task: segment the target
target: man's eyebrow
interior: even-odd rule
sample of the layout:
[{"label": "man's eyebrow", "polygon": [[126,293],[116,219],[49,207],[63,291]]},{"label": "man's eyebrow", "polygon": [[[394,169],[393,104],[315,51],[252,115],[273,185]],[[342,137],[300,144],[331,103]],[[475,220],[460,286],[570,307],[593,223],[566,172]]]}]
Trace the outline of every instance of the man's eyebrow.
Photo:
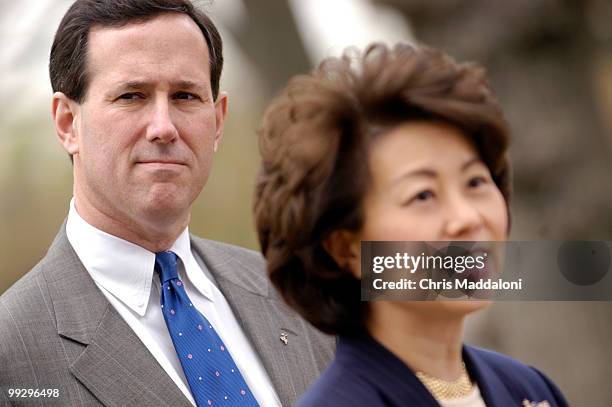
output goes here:
[{"label": "man's eyebrow", "polygon": [[141,89],[145,87],[147,87],[147,83],[143,81],[135,81],[131,80],[123,83],[121,83],[116,87],[123,89]]},{"label": "man's eyebrow", "polygon": [[192,81],[186,80],[181,80],[176,82],[172,82],[171,85],[176,88],[188,90],[192,89],[201,88],[206,88],[206,86]]},{"label": "man's eyebrow", "polygon": [[[152,86],[152,83],[144,81],[130,80],[122,83],[119,83],[116,87],[116,89],[136,90],[146,88]],[[172,82],[170,83],[173,88],[188,90],[195,89],[205,89],[207,85],[197,83],[197,82],[186,80],[179,80],[181,81]]]}]

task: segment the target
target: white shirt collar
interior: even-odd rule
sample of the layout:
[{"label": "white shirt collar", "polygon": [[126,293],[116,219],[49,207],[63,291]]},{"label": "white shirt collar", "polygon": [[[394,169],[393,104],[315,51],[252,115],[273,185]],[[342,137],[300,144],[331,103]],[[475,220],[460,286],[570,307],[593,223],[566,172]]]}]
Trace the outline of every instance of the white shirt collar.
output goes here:
[{"label": "white shirt collar", "polygon": [[[83,264],[95,282],[114,296],[139,315],[144,317],[149,300],[153,278],[158,278],[154,274],[155,254],[147,249],[98,229],[86,222],[78,213],[75,207],[73,198],[70,203],[70,208],[67,221],[66,230],[69,241]],[[188,228],[185,228],[169,250],[175,253],[180,259],[185,269],[187,277],[202,294],[209,300],[213,301],[212,282],[203,274],[192,253]],[[179,275],[182,270],[179,265]]]}]

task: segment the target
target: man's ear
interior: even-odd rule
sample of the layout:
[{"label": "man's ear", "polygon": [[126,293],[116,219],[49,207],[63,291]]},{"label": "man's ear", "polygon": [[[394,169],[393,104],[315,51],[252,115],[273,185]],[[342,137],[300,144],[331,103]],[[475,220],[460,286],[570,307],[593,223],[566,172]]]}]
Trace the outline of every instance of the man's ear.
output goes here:
[{"label": "man's ear", "polygon": [[328,253],[333,258],[340,268],[350,270],[353,275],[357,278],[361,278],[360,261],[360,240],[358,235],[354,232],[346,230],[335,230],[323,242],[323,247]]},{"label": "man's ear", "polygon": [[219,93],[215,103],[216,130],[214,144],[214,151],[216,152],[223,134],[224,123],[228,108],[228,97],[227,93],[223,91]]},{"label": "man's ear", "polygon": [[71,156],[78,153],[79,147],[75,119],[80,105],[61,92],[57,92],[53,94],[52,105],[52,117],[54,122],[56,133],[60,142],[64,148]]}]

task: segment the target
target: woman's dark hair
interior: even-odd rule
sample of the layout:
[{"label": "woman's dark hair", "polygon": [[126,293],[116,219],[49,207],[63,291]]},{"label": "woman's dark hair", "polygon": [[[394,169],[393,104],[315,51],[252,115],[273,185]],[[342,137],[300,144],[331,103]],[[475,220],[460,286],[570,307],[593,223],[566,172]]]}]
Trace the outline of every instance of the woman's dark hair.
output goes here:
[{"label": "woman's dark hair", "polygon": [[334,230],[360,231],[364,221],[362,202],[370,182],[368,151],[372,139],[396,126],[411,120],[431,120],[454,125],[473,141],[507,203],[509,199],[508,129],[499,105],[492,94],[483,69],[475,64],[460,64],[439,51],[400,44],[391,49],[383,44],[372,44],[363,53],[348,49],[341,58],[330,58],[322,62],[311,74],[294,77],[266,111],[260,131],[260,145],[263,161],[256,188],[255,215],[261,249],[267,259],[269,276],[287,303],[317,328],[327,333],[347,335],[361,331],[367,316],[367,303],[360,302],[360,282],[348,269],[340,267],[323,247],[323,243]]},{"label": "woman's dark hair", "polygon": [[62,92],[72,99],[80,103],[84,100],[87,90],[88,83],[87,56],[88,38],[91,28],[95,26],[108,27],[120,27],[126,24],[136,22],[145,22],[163,13],[180,13],[189,16],[198,26],[202,32],[208,48],[210,57],[209,62],[212,94],[215,101],[219,92],[219,85],[223,64],[222,41],[218,31],[214,24],[206,14],[196,9],[189,0],[77,0],[69,9],[62,19],[57,31],[51,48],[49,68],[52,87],[54,92]]}]

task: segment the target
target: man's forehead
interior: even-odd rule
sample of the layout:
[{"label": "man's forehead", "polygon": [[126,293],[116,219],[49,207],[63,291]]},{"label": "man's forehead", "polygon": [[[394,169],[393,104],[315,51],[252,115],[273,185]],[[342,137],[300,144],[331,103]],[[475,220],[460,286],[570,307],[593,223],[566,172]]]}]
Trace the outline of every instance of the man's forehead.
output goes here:
[{"label": "man's forehead", "polygon": [[189,16],[176,13],[165,13],[144,21],[137,21],[116,27],[97,26],[90,30],[87,63],[91,74],[95,75],[104,72],[114,77],[115,81],[128,81],[132,75],[148,77],[167,74],[174,76],[177,71],[186,76],[176,80],[201,82],[201,75],[209,76],[209,56],[207,44],[201,31],[197,25]]},{"label": "man's forehead", "polygon": [[197,24],[189,15],[176,12],[165,12],[141,18],[136,18],[127,20],[121,23],[111,25],[97,24],[92,25],[89,30],[89,35],[96,34],[102,32],[112,32],[119,33],[124,32],[130,35],[137,31],[145,31],[155,29],[155,26],[163,26],[172,28],[172,30],[187,29],[199,33],[205,44],[206,42],[204,35]]}]

